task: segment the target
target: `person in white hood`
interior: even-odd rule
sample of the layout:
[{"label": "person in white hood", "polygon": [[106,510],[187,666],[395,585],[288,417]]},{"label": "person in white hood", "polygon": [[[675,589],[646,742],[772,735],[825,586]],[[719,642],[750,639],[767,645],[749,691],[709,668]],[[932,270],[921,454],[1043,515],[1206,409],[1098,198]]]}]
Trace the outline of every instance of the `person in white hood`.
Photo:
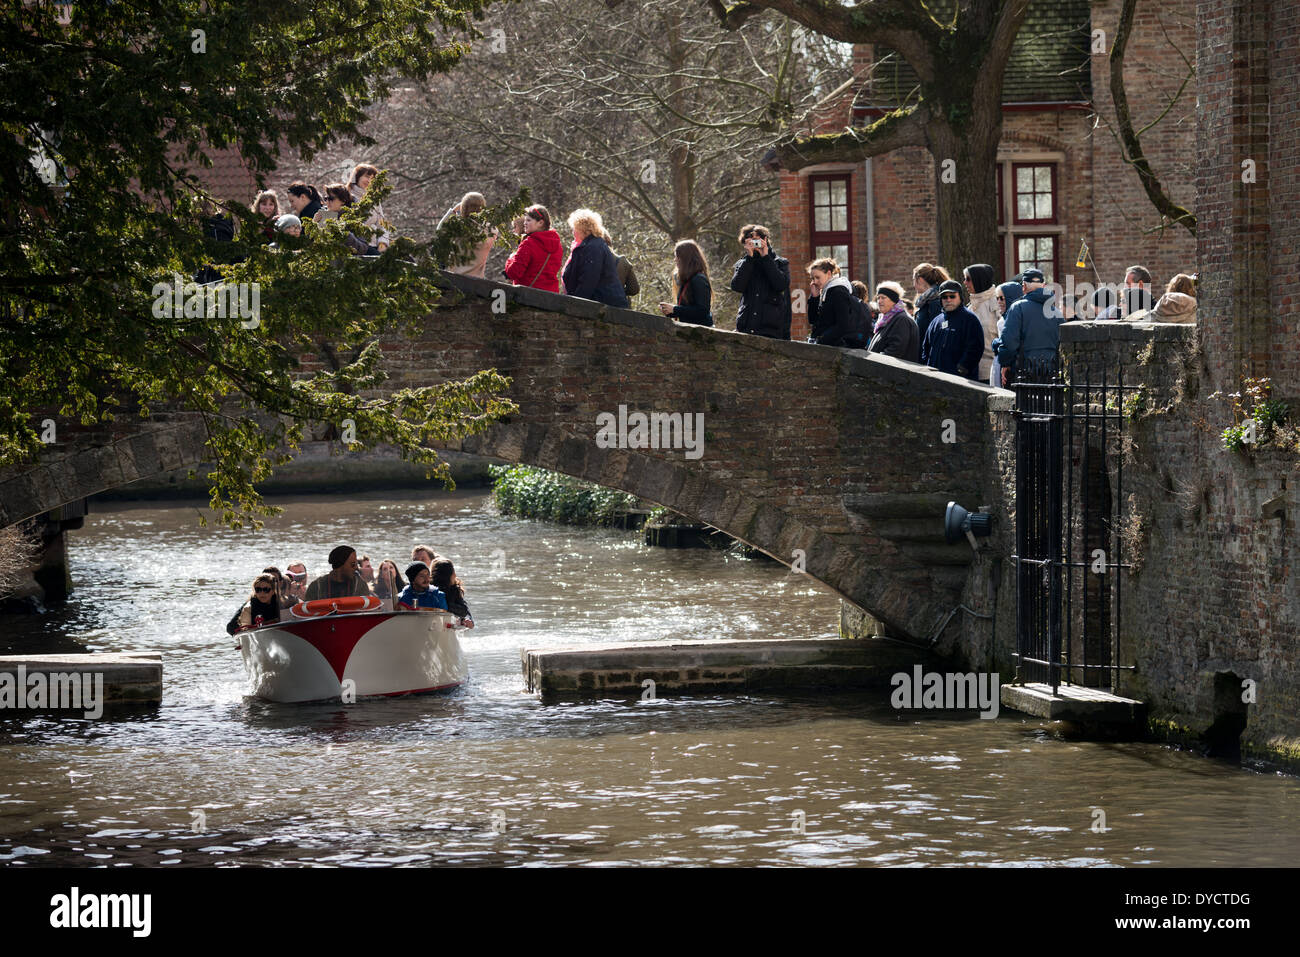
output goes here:
[{"label": "person in white hood", "polygon": [[994,282],[994,268],[987,264],[972,264],[963,270],[964,285],[970,299],[967,307],[979,318],[984,334],[985,348],[979,364],[979,381],[989,381],[994,355],[989,345],[999,334],[998,321],[1001,316],[996,300],[997,288]]}]

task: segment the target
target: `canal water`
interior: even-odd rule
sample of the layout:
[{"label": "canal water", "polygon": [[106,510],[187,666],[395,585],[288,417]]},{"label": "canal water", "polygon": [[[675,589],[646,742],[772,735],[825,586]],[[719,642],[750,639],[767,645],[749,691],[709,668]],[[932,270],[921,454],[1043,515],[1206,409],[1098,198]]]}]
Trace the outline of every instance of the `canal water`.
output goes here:
[{"label": "canal water", "polygon": [[[157,650],[164,656],[164,704],[148,714],[98,721],[36,717],[0,721],[0,860],[6,865],[402,866],[446,863],[506,865],[1294,865],[1300,848],[1300,782],[1149,744],[1061,741],[1040,721],[1005,712],[994,721],[959,715],[899,715],[883,693],[806,697],[730,696],[545,704],[523,691],[519,649],[615,641],[834,636],[839,604],[826,590],[780,566],[707,550],[647,549],[635,533],[572,528],[498,518],[482,492],[426,495],[405,491],[348,499],[318,497],[278,501],[286,510],[261,532],[200,528],[194,508],[98,505],[69,545],[77,594],[66,608],[40,617],[0,617],[0,647],[12,652]],[[418,542],[454,558],[479,628],[462,634],[472,678],[449,695],[318,705],[275,705],[247,698],[241,659],[224,627],[262,566],[304,558],[315,575],[336,543],[401,561]]]}]

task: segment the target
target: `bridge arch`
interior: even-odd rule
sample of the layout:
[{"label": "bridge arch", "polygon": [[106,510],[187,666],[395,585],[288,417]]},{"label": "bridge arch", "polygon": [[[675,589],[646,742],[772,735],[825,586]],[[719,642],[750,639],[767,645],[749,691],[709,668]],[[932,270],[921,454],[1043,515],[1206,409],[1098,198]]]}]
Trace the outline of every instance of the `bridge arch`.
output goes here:
[{"label": "bridge arch", "polygon": [[[434,384],[492,367],[511,377],[519,414],[487,432],[446,447],[511,463],[539,466],[635,494],[718,528],[790,565],[800,557],[806,572],[901,635],[921,640],[955,624],[952,613],[974,587],[970,545],[947,546],[940,535],[943,505],[952,497],[967,506],[1004,504],[1006,483],[995,447],[1011,394],[887,357],[693,326],[579,299],[450,275],[448,292],[433,308],[420,337],[388,336],[382,343],[389,388]],[[201,463],[204,432],[198,418],[180,413],[162,421],[123,423],[118,433],[76,435],[33,466],[0,474],[0,524],[8,524],[103,490]],[[600,415],[617,413],[621,404],[630,412],[703,414],[704,444],[700,458],[688,458],[683,449],[602,448],[596,440]]]}]

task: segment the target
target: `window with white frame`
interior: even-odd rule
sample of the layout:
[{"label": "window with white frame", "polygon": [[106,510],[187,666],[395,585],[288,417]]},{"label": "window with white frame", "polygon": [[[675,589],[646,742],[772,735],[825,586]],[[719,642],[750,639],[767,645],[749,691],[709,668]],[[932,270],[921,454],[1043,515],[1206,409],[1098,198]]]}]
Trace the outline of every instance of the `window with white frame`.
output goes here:
[{"label": "window with white frame", "polygon": [[847,173],[809,176],[810,218],[810,244],[814,259],[825,257],[833,258],[843,270],[849,270],[852,241],[849,202],[851,176]]},{"label": "window with white frame", "polygon": [[1002,276],[1018,274],[1029,268],[1042,269],[1048,283],[1061,281],[1061,254],[1065,230],[1060,191],[1060,173],[1063,157],[1057,156],[1019,156],[999,160],[996,172],[996,188]]}]

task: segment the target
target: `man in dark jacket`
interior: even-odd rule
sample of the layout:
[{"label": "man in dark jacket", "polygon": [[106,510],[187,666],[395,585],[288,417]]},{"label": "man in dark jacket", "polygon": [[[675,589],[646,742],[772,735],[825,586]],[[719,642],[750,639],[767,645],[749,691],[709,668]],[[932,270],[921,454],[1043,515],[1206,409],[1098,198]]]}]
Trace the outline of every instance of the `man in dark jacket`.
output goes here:
[{"label": "man in dark jacket", "polygon": [[984,338],[983,329],[977,316],[962,305],[962,288],[960,283],[950,279],[939,285],[939,295],[942,311],[931,324],[921,343],[921,361],[934,369],[968,378],[977,378],[979,362],[984,350]]},{"label": "man in dark jacket", "polygon": [[770,247],[768,230],[760,225],[749,224],[742,228],[739,238],[746,254],[734,265],[730,288],[742,295],[737,315],[736,330],[779,339],[790,339],[791,309],[789,290],[790,272],[788,260],[776,256]]},{"label": "man in dark jacket", "polygon": [[1016,301],[1007,312],[998,355],[1004,387],[1008,385],[1018,369],[1027,365],[1055,359],[1059,344],[1059,327],[1064,318],[1062,311],[1054,303],[1052,290],[1044,286],[1045,278],[1041,270],[1031,269],[1021,274],[1024,297]]}]

